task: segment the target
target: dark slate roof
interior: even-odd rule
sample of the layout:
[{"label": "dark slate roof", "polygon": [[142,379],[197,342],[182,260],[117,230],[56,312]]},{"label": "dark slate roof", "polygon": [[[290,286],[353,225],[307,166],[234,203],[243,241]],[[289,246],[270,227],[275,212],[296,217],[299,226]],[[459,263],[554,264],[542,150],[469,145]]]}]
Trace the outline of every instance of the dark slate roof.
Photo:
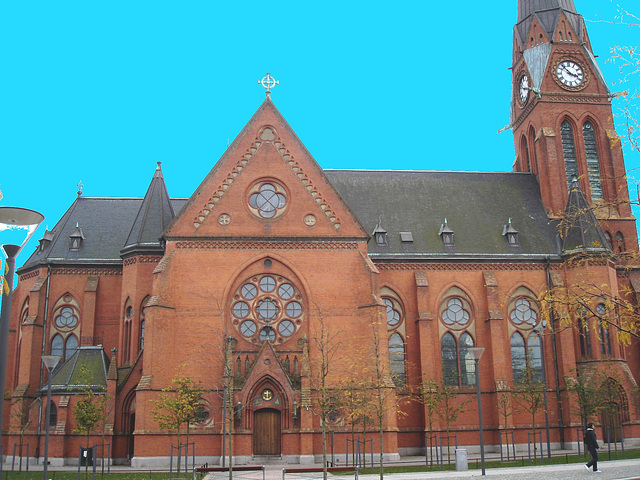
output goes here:
[{"label": "dark slate roof", "polygon": [[570,12],[577,13],[573,0],[518,0],[518,23],[535,12],[560,8]]},{"label": "dark slate roof", "polygon": [[593,211],[580,187],[579,181],[573,181],[567,205],[563,219],[562,230],[562,254],[566,256],[580,254],[612,254],[609,243]]},{"label": "dark slate roof", "polygon": [[159,161],[158,161],[158,166],[137,215],[123,249],[123,255],[135,252],[162,252],[162,248],[159,244],[159,240],[164,231],[171,222],[175,215],[167,191]]},{"label": "dark slate roof", "polygon": [[[388,246],[378,246],[374,240],[369,241],[369,251],[372,256],[382,258],[413,257],[495,257],[521,258],[557,256],[560,252],[556,225],[550,221],[543,205],[535,175],[522,173],[348,170],[325,170],[325,174],[365,228],[371,234],[378,225],[388,233]],[[454,233],[455,248],[446,248],[438,234],[445,220]],[[509,220],[519,233],[519,246],[510,246],[502,233]],[[413,242],[401,242],[400,232],[412,232]]]},{"label": "dark slate roof", "polygon": [[573,0],[518,0],[518,21],[516,28],[521,46],[524,48],[531,23],[534,17],[537,17],[540,23],[549,37],[552,37],[557,25],[559,17],[562,12],[566,15],[572,27],[580,37],[582,34],[582,16],[577,13]]},{"label": "dark slate roof", "polygon": [[[51,241],[41,242],[44,248],[36,250],[19,270],[19,272],[43,263],[61,264],[78,263],[93,264],[97,263],[122,265],[121,254],[143,202],[142,198],[102,197],[89,197],[79,196],[52,230],[47,234]],[[70,235],[76,230],[76,224],[81,228],[84,239],[79,250],[70,250]],[[172,210],[178,213],[186,203],[187,199],[171,199]]]},{"label": "dark slate roof", "polygon": [[[346,170],[324,170],[327,177],[366,230],[372,235],[377,226],[387,232],[388,246],[378,246],[374,240],[369,241],[369,253],[379,258],[493,258],[523,259],[560,255],[556,226],[549,221],[541,200],[539,187],[533,174],[520,173]],[[32,254],[20,271],[48,263],[61,265],[84,264],[121,265],[125,244],[135,230],[141,234],[136,237],[161,250],[158,241],[163,223],[160,217],[167,209],[156,204],[155,208],[149,207],[145,216],[144,204],[154,196],[152,186],[145,198],[103,198],[79,197],[51,232],[45,232],[50,241],[42,241],[44,248]],[[445,219],[454,233],[455,246],[445,247],[439,234]],[[517,246],[509,245],[503,232],[510,218],[519,240]],[[79,250],[70,250],[70,235],[79,228],[84,239]],[[170,199],[172,210],[178,213],[186,204],[188,199]],[[148,238],[144,239],[143,232],[150,232]],[[156,195],[156,200],[164,199],[163,195]]]},{"label": "dark slate roof", "polygon": [[107,382],[107,373],[110,362],[104,351],[102,346],[90,346],[88,347],[80,347],[64,364],[54,371],[52,379],[52,391],[72,393],[89,389],[98,392],[106,392]]}]

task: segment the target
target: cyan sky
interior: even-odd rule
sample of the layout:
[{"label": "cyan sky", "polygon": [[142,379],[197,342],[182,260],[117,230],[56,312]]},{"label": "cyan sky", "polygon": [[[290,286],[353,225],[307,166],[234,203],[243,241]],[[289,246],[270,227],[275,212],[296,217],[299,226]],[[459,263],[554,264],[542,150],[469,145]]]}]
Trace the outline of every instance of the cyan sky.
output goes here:
[{"label": "cyan sky", "polygon": [[[4,196],[0,206],[20,206],[41,211],[47,219],[17,262],[24,263],[47,224],[51,229],[76,197],[77,183],[82,181],[86,196],[143,196],[160,160],[170,195],[188,198],[265,98],[258,81],[269,71],[279,82],[271,98],[319,164],[325,168],[370,168],[510,171],[514,158],[512,132],[495,133],[509,122],[512,42],[517,0],[440,2],[420,1],[231,2],[197,0],[189,1],[34,1],[3,1],[0,12],[0,188]],[[594,48],[610,84],[619,77],[615,66],[605,63],[612,45],[640,45],[640,28],[616,25],[616,3],[608,0],[574,0],[579,11],[585,16]],[[626,157],[627,168],[640,164],[637,152]],[[618,0],[638,15],[636,3],[629,0]]]}]

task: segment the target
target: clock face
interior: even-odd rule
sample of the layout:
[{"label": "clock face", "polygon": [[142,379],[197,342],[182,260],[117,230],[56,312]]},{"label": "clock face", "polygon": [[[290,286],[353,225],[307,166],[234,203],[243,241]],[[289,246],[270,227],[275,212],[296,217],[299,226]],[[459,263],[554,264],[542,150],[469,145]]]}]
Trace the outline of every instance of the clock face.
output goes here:
[{"label": "clock face", "polygon": [[558,64],[556,71],[556,76],[561,83],[569,87],[577,87],[581,85],[585,78],[584,72],[581,66],[572,60],[564,60]]},{"label": "clock face", "polygon": [[526,74],[521,77],[519,89],[521,103],[525,103],[528,97],[529,93],[529,80]]}]

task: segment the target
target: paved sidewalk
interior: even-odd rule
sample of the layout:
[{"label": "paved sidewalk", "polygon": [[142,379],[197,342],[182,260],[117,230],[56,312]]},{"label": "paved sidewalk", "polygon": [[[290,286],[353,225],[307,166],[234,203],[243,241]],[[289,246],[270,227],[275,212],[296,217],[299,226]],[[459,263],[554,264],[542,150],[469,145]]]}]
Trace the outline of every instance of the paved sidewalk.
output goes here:
[{"label": "paved sidewalk", "polygon": [[[486,470],[486,476],[482,477],[480,470],[437,472],[384,474],[384,480],[423,480],[470,478],[475,477],[491,479],[512,480],[565,480],[584,479],[593,477],[602,480],[640,480],[640,458],[630,460],[606,461],[599,462],[599,466],[602,473],[595,473],[587,472],[582,463],[544,466],[508,468]],[[265,480],[282,480],[282,465],[268,465],[266,469]],[[322,473],[315,473],[293,474],[287,473],[284,480],[314,480],[322,478]],[[263,476],[262,472],[234,472],[233,480],[261,480]],[[214,473],[206,476],[204,480],[228,480],[228,473]],[[328,475],[331,480],[354,480],[354,475]],[[378,474],[361,474],[358,479],[365,480],[380,479]]]}]

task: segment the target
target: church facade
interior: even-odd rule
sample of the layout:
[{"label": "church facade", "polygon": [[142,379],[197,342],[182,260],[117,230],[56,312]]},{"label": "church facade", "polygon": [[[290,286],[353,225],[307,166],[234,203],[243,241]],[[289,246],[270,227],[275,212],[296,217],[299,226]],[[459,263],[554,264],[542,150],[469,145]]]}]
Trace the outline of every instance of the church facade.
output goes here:
[{"label": "church facade", "polygon": [[[593,54],[584,21],[571,0],[518,0],[518,19],[513,36],[512,128],[517,151],[512,173],[374,170],[322,170],[268,96],[190,198],[170,198],[159,164],[144,198],[78,197],[21,268],[13,302],[7,383],[12,398],[6,401],[4,452],[21,442],[42,447],[45,428],[49,428],[51,464],[73,461],[86,438],[77,431],[72,410],[86,388],[106,397],[105,422],[91,443],[110,443],[113,460],[140,466],[165,464],[177,437],[159,426],[153,413],[157,399],[179,373],[201,382],[204,392],[198,418],[190,427],[190,439],[200,460],[216,463],[232,448],[235,460],[245,464],[264,454],[306,464],[322,455],[322,428],[330,433],[335,451],[344,454],[356,413],[345,392],[366,392],[372,449],[391,458],[424,452],[425,437],[457,435],[457,444],[475,447],[479,444],[476,381],[480,380],[486,449],[496,449],[510,431],[516,444],[526,444],[529,431],[547,430],[553,449],[581,442],[582,419],[569,385],[577,378],[605,378],[615,394],[596,419],[607,442],[640,440],[640,345],[619,343],[613,314],[609,328],[588,311],[600,313],[606,302],[594,298],[572,328],[543,312],[544,292],[589,281],[610,295],[634,300],[640,289],[640,272],[626,253],[639,251],[635,221],[631,212],[621,147],[611,119],[611,95]],[[525,377],[543,384],[547,410],[534,418],[519,407],[522,399],[504,400]],[[469,403],[454,419],[436,415],[424,401],[426,391],[437,386],[456,393],[454,404]],[[46,353],[63,357],[53,376],[51,415],[45,419],[46,378],[39,358]],[[478,365],[471,357],[472,346],[486,349]]]}]

